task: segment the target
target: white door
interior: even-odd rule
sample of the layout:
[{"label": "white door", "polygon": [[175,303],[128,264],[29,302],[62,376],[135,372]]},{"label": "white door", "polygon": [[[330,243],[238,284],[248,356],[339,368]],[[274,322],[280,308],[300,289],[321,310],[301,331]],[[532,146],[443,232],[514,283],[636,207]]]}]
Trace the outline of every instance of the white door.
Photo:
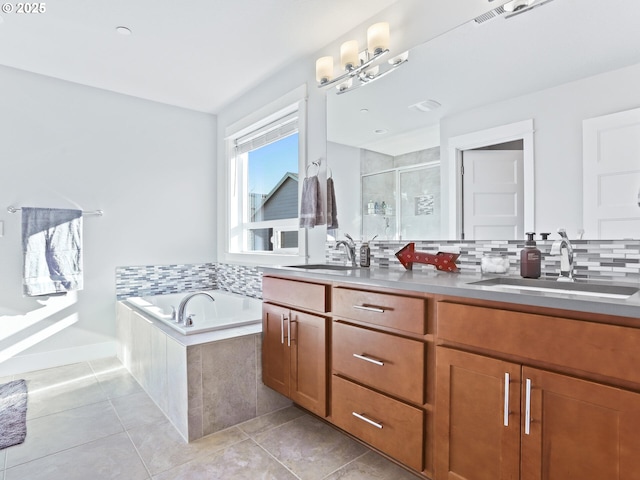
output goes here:
[{"label": "white door", "polygon": [[605,239],[640,238],[640,108],[589,119],[583,120],[583,226],[586,238]]},{"label": "white door", "polygon": [[464,239],[483,240],[508,240],[524,238],[524,176],[523,172],[524,156],[522,150],[465,150],[463,154],[463,177],[462,181],[463,199],[463,227]]}]

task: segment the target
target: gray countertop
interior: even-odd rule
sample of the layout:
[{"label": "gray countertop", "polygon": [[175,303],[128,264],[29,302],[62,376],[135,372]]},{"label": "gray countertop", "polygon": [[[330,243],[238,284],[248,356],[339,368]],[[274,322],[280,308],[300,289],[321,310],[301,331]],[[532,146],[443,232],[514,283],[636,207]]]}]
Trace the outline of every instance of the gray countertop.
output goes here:
[{"label": "gray countertop", "polygon": [[[471,283],[496,277],[496,275],[469,274],[422,271],[402,271],[393,269],[373,268],[358,268],[347,270],[325,270],[270,266],[259,268],[266,274],[291,277],[297,279],[315,280],[329,282],[349,282],[362,287],[390,288],[410,291],[518,304],[636,318],[640,318],[640,293],[636,293],[627,299],[604,298],[599,296],[587,297],[575,294],[507,289],[475,285]],[[620,285],[639,287],[635,284],[625,283]]]}]

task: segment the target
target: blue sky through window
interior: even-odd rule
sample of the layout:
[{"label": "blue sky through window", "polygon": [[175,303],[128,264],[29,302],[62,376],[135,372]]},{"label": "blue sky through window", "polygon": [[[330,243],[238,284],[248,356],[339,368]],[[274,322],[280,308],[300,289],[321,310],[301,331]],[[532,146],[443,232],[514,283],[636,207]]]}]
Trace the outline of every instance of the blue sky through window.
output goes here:
[{"label": "blue sky through window", "polygon": [[253,193],[266,194],[272,190],[284,175],[287,172],[298,173],[298,132],[289,136],[255,150],[249,152],[248,161],[248,182],[249,192]]}]

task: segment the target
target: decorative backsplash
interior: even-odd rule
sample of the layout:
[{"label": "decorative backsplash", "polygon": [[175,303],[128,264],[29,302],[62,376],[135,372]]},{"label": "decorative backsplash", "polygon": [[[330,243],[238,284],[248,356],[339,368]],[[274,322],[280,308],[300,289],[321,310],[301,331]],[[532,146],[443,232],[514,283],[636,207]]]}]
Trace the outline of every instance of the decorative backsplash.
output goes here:
[{"label": "decorative backsplash", "polygon": [[116,296],[118,300],[134,296],[156,295],[186,292],[201,290],[210,290],[219,289],[261,299],[262,282],[261,272],[255,267],[217,263],[207,263],[203,264],[139,266],[116,267]]},{"label": "decorative backsplash", "polygon": [[[132,266],[116,267],[116,294],[118,299],[139,296],[219,289],[256,298],[261,298],[262,274],[257,267],[219,263],[207,263],[188,265]],[[572,242],[575,258],[575,278],[600,281],[640,282],[640,240],[576,240]],[[448,251],[459,253],[458,266],[462,273],[480,273],[481,257],[486,253],[502,253],[507,255],[510,261],[509,276],[519,276],[519,257],[525,241],[416,241],[416,250],[429,252]],[[394,254],[409,242],[402,241],[370,242],[371,254],[371,267],[398,269],[404,269]],[[537,241],[537,248],[542,252],[542,276],[554,278],[558,276],[560,264],[559,256],[550,255],[552,241]],[[327,242],[325,250],[326,263],[346,264],[346,255],[343,249],[335,249],[335,242]],[[414,264],[414,270],[433,270],[432,266]]]},{"label": "decorative backsplash", "polygon": [[212,290],[218,288],[216,272],[216,266],[213,262],[203,264],[188,264],[144,266],[136,266],[116,267],[116,299],[121,299],[136,296],[154,295],[186,292],[198,290]]},{"label": "decorative backsplash", "polygon": [[216,263],[217,284],[219,289],[256,298],[262,298],[262,272],[258,271],[257,267],[230,264]]},{"label": "decorative backsplash", "polygon": [[[573,240],[575,277],[600,281],[640,282],[640,240]],[[524,241],[461,241],[415,241],[417,251],[436,253],[440,251],[449,251],[459,253],[458,266],[462,273],[480,273],[481,257],[486,253],[502,253],[508,255],[510,262],[509,275],[520,276],[520,252],[524,247]],[[394,254],[409,242],[405,241],[381,241],[379,242],[370,242],[372,267],[404,269]],[[560,263],[560,256],[549,255],[553,241],[537,241],[537,247],[542,253],[542,277],[558,277]],[[327,243],[325,254],[327,263],[346,264],[345,249],[335,250],[335,242]],[[413,270],[433,270],[433,267],[414,263]]]}]

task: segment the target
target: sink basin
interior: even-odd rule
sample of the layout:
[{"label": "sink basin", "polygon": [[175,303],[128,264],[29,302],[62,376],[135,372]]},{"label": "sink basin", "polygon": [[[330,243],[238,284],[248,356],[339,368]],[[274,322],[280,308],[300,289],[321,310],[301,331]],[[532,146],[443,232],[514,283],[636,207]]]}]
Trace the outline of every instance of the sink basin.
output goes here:
[{"label": "sink basin", "polygon": [[288,267],[304,269],[323,270],[350,270],[358,268],[353,266],[346,265],[326,264],[304,264],[300,265],[289,265]]},{"label": "sink basin", "polygon": [[577,295],[606,298],[626,299],[638,292],[640,288],[631,286],[600,284],[596,283],[570,282],[560,282],[552,280],[509,278],[500,277],[468,283],[471,285],[490,287],[497,290],[506,290],[531,291]]}]

